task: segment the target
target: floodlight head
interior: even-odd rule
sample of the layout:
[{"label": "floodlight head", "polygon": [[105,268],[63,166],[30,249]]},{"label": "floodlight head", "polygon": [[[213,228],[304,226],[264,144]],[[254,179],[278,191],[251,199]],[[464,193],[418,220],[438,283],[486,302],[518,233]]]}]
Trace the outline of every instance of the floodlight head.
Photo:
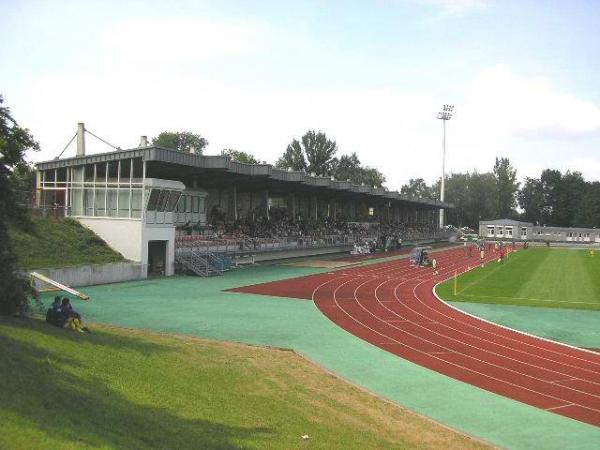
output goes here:
[{"label": "floodlight head", "polygon": [[450,120],[452,118],[453,110],[454,106],[445,104],[440,112],[438,113],[437,118],[446,121],[446,120]]}]

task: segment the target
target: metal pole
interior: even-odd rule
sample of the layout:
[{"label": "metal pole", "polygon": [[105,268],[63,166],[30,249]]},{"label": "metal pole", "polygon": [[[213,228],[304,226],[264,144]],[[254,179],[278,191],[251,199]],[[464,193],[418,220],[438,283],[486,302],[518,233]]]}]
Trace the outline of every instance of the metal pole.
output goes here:
[{"label": "metal pole", "polygon": [[[443,141],[442,170],[441,187],[440,198],[441,202],[444,202],[445,196],[445,164],[446,142],[446,119],[442,119],[443,127]],[[444,225],[444,210],[443,208],[440,209],[439,224],[440,230]]]},{"label": "metal pole", "polygon": [[[442,176],[440,186],[440,201],[443,202],[445,201],[445,165],[446,143],[446,121],[452,118],[454,106],[450,105],[443,105],[442,111],[438,112],[437,118],[442,120],[443,124],[443,138],[442,145],[443,149],[442,160]],[[440,208],[439,213],[439,222],[440,230],[444,225],[444,214],[445,212],[443,208]]]}]

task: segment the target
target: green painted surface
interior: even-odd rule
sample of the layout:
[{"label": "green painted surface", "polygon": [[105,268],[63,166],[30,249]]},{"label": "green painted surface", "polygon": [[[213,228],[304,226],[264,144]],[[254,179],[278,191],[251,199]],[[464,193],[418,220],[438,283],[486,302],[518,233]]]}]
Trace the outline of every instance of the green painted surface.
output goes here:
[{"label": "green painted surface", "polygon": [[461,275],[458,279],[457,296],[453,292],[453,279],[441,285],[437,291],[442,298],[452,301],[463,301],[471,303],[486,303],[578,309],[600,310],[600,252],[592,256],[589,250],[531,248],[511,254],[504,263],[494,262]]},{"label": "green painted surface", "polygon": [[518,449],[563,449],[567,448],[596,449],[600,440],[600,428],[566,418],[478,389],[403,360],[363,341],[337,327],[321,314],[311,301],[222,292],[223,289],[313,273],[319,270],[279,266],[244,268],[220,278],[205,279],[192,277],[182,277],[90,287],[83,290],[92,297],[91,303],[75,302],[76,308],[91,320],[124,326],[186,334],[215,339],[292,348],[336,374],[375,393],[454,428],[503,447]]},{"label": "green painted surface", "polygon": [[455,307],[492,322],[542,337],[584,348],[600,348],[600,311],[574,310],[506,305],[483,304],[460,302],[451,302]]}]

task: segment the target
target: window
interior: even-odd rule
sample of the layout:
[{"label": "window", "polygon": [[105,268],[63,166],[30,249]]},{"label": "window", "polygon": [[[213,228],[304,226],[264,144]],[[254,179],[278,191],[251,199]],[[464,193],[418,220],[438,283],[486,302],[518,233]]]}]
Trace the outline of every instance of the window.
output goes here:
[{"label": "window", "polygon": [[173,212],[178,203],[179,199],[180,199],[181,193],[177,191],[171,191],[168,201],[167,207],[166,211],[171,212]]},{"label": "window", "polygon": [[513,233],[513,227],[511,226],[506,226],[505,228],[506,232],[506,236],[508,237],[512,237]]},{"label": "window", "polygon": [[494,236],[494,226],[492,225],[488,225],[487,228],[487,236],[492,237]]},{"label": "window", "polygon": [[369,207],[368,211],[368,215],[370,216],[374,216],[374,209],[373,207]]},{"label": "window", "polygon": [[526,237],[527,235],[527,229],[526,227],[522,227],[521,230],[521,236],[522,236]]},{"label": "window", "polygon": [[156,210],[159,211],[164,211],[168,201],[170,191],[165,190],[161,190],[160,192],[159,201],[158,199]]},{"label": "window", "polygon": [[152,189],[149,198],[147,208],[148,211],[152,211],[157,209],[157,205],[159,197],[160,191],[156,189]]},{"label": "window", "polygon": [[497,235],[501,237],[502,235],[503,237],[504,231],[503,233],[503,228],[502,226],[498,226],[496,232]]}]

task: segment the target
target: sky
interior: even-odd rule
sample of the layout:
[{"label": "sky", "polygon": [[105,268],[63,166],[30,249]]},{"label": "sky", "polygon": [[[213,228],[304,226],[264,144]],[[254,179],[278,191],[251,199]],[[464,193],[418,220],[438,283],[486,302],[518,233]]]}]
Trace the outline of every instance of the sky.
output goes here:
[{"label": "sky", "polygon": [[[446,124],[446,172],[491,171],[496,157],[509,157],[520,179],[538,176],[544,168],[581,171],[587,180],[600,180],[600,5],[597,1],[455,0],[269,1],[234,0],[206,1],[14,1],[0,0],[0,92],[19,124],[28,128],[41,145],[41,152],[28,154],[29,161],[49,160],[59,155],[82,121],[94,133],[120,148],[136,148],[141,135],[155,136],[164,131],[191,131],[203,135],[210,143],[204,154],[217,154],[226,147],[253,153],[259,160],[274,163],[292,139],[301,137],[308,129],[321,130],[338,143],[338,154],[357,152],[362,163],[384,172],[389,190],[397,190],[411,178],[423,178],[431,184],[441,175],[443,124],[436,117],[443,104],[455,105],[454,116]],[[111,152],[111,148],[87,137],[87,153]],[[72,144],[63,156],[75,156]]]}]

